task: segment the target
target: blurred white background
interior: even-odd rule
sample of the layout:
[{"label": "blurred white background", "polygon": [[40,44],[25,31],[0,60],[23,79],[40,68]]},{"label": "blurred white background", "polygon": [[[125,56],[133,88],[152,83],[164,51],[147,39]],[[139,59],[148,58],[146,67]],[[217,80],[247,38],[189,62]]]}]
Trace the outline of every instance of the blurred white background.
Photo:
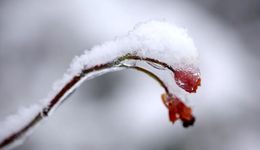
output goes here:
[{"label": "blurred white background", "polygon": [[260,2],[256,0],[241,1],[231,0],[222,1],[218,0],[126,0],[122,1],[116,0],[87,0],[64,1],[58,0],[0,0],[0,120],[13,113],[21,106],[28,106],[45,97],[56,79],[60,78],[75,55],[80,55],[85,49],[89,49],[93,46],[126,34],[137,23],[153,19],[163,19],[187,28],[200,52],[202,79],[202,86],[195,95],[190,96],[189,104],[193,107],[197,120],[194,127],[187,129],[183,129],[180,123],[173,125],[168,121],[168,113],[160,99],[160,95],[163,91],[156,82],[144,75],[130,70],[108,74],[86,82],[80,88],[74,95],[34,132],[24,144],[16,148],[16,150],[54,150],[58,149],[69,150],[73,149],[110,150],[118,149],[131,150],[135,149],[150,150],[220,150],[259,150],[260,146],[259,88],[260,82],[259,56],[260,30]]}]

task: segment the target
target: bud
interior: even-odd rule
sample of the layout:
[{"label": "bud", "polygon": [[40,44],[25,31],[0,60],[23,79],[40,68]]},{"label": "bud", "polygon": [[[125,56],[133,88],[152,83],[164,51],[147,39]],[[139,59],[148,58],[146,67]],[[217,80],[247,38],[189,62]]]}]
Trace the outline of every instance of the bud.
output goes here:
[{"label": "bud", "polygon": [[184,127],[188,127],[194,124],[195,120],[195,118],[192,114],[192,109],[184,104],[180,99],[175,96],[169,96],[166,94],[162,94],[162,100],[166,107],[168,108],[169,112],[169,120],[173,123],[175,123],[179,118],[182,122]]}]

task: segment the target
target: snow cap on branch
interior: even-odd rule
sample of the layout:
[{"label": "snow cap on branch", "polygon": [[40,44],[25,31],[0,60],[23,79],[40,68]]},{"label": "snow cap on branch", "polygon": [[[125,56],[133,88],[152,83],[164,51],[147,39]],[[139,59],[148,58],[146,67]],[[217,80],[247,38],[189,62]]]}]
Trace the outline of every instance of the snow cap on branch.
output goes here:
[{"label": "snow cap on branch", "polygon": [[175,26],[166,22],[160,21],[151,21],[139,24],[131,31],[125,36],[116,38],[115,40],[103,43],[102,45],[93,47],[91,50],[86,50],[84,54],[79,57],[76,57],[72,63],[69,72],[73,74],[78,73],[84,68],[88,68],[92,67],[97,64],[104,64],[111,61],[115,60],[120,57],[127,54],[134,54],[141,57],[147,57],[155,59],[166,63],[170,65],[174,68],[177,68],[184,65],[179,64],[184,64],[190,66],[197,67],[198,61],[198,54],[197,50],[194,45],[193,41],[187,33],[186,29]]}]

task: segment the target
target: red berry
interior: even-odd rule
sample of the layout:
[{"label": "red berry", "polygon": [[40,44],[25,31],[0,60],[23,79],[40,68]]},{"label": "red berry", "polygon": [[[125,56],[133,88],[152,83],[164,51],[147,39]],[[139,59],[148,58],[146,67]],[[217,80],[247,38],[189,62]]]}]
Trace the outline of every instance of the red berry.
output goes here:
[{"label": "red berry", "polygon": [[198,87],[199,85],[200,87],[201,81],[199,71],[184,70],[182,69],[180,70],[176,70],[174,76],[176,84],[180,87],[186,91],[190,93],[195,93]]}]

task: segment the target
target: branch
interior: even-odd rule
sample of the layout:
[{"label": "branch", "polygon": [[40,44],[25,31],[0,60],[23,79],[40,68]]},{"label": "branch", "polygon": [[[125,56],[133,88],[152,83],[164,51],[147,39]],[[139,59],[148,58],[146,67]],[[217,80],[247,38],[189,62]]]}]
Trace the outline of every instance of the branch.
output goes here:
[{"label": "branch", "polygon": [[[192,41],[186,33],[187,32],[175,26],[172,26],[164,22],[152,22],[137,26],[129,35],[104,44],[98,47],[94,47],[91,51],[86,51],[85,54],[75,58],[67,72],[64,76],[58,88],[53,91],[55,92],[48,97],[46,103],[35,108],[26,109],[16,116],[10,119],[12,124],[18,126],[10,131],[3,131],[6,129],[4,128],[0,130],[0,149],[5,148],[10,148],[17,143],[37,125],[45,118],[49,116],[57,107],[61,105],[63,101],[79,87],[82,82],[86,80],[108,72],[116,71],[122,69],[134,69],[142,72],[148,75],[157,81],[164,89],[166,94],[162,98],[165,105],[169,110],[170,114],[170,121],[174,122],[181,115],[181,119],[186,126],[192,125],[194,121],[191,110],[178,99],[165,81],[144,67],[136,66],[134,62],[138,61],[147,62],[157,69],[155,65],[169,70],[173,75],[178,86],[188,92],[194,92],[200,84],[200,79],[198,70],[196,66],[197,60],[197,52]],[[23,125],[18,125],[17,118],[21,123]],[[158,36],[154,36],[154,33],[158,33]],[[180,47],[184,49],[180,52]],[[176,44],[177,40],[180,44]],[[165,43],[163,47],[161,43]]]}]

